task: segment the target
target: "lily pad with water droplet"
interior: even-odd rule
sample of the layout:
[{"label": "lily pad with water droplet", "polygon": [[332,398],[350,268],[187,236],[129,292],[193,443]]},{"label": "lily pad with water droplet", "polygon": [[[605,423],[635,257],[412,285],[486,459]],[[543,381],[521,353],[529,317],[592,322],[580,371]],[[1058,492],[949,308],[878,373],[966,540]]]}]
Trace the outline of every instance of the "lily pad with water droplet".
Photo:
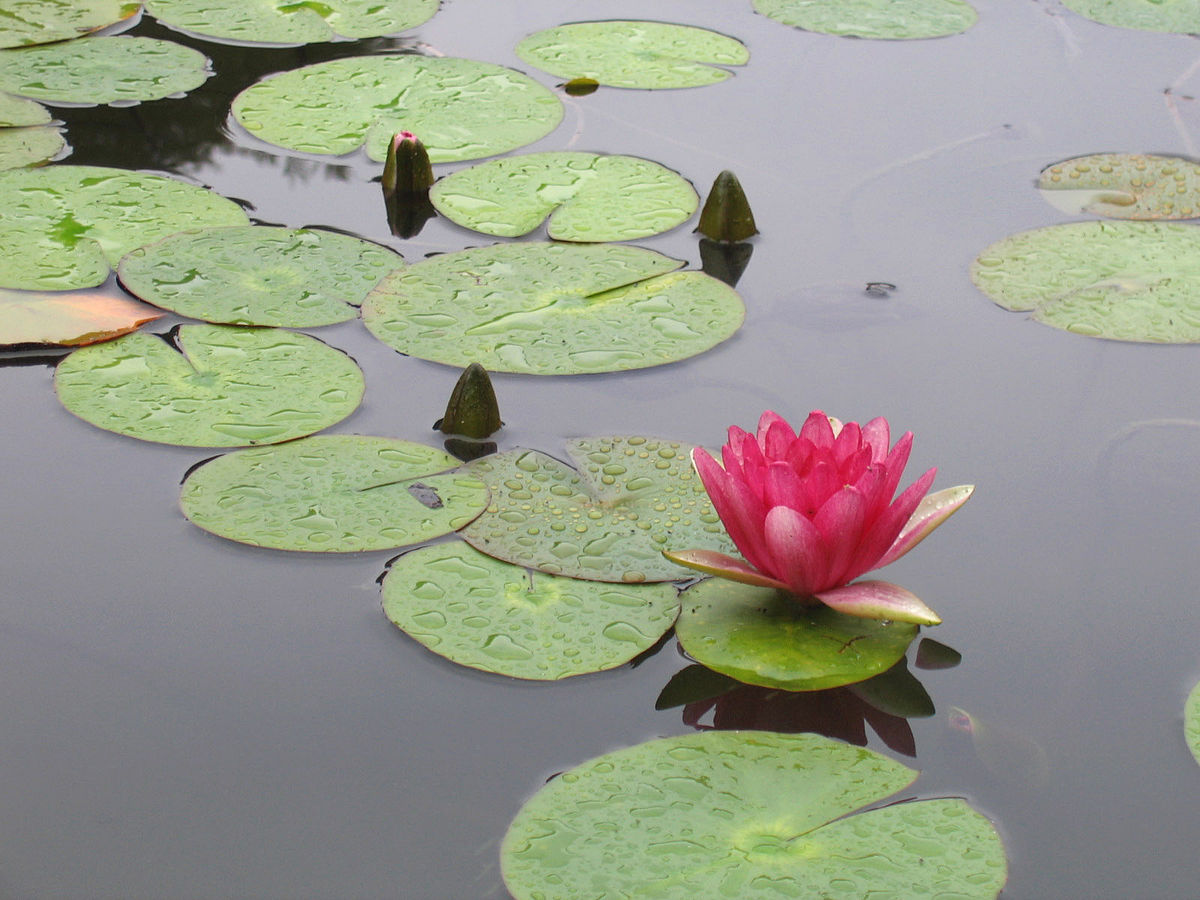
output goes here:
[{"label": "lily pad with water droplet", "polygon": [[973,26],[979,17],[973,7],[964,0],[753,0],[754,6],[759,13],[788,25],[814,32],[873,39],[919,39],[939,37],[960,33]]},{"label": "lily pad with water droplet", "polygon": [[185,516],[201,528],[228,539],[257,546],[296,551],[355,552],[395,548],[438,537],[464,527],[487,506],[488,490],[480,480],[447,470],[458,467],[459,460],[435,448],[396,439],[350,435],[317,435],[280,445],[236,451],[210,461],[193,470],[182,485],[181,506]]},{"label": "lily pad with water droplet", "polygon": [[1138,220],[1159,219],[1187,219],[1200,217],[1200,165],[1182,158],[1128,153],[1105,153],[1073,158],[1048,166],[1040,175],[1038,186],[1044,198],[1054,206],[1070,214],[1088,213],[1109,218]]},{"label": "lily pad with water droplet", "polygon": [[135,295],[162,308],[205,321],[230,324],[299,327],[322,326],[352,319],[366,294],[386,274],[403,266],[403,259],[392,250],[355,237],[316,229],[293,229],[259,226],[234,227],[184,231],[128,253],[121,261],[117,272],[125,288]]},{"label": "lily pad with water droplet", "polygon": [[695,271],[675,272],[681,262],[642,248],[620,246],[522,243],[497,245],[437,256],[388,275],[368,296],[362,307],[363,321],[375,336],[399,352],[458,367],[478,362],[491,372],[561,375],[630,370],[674,362],[709,350],[735,333],[744,319],[744,307],[738,294],[720,281]]},{"label": "lily pad with water droplet", "polygon": [[132,0],[5,0],[3,7],[3,27],[0,31],[0,49],[68,40],[98,30],[135,15],[141,9],[141,4]]},{"label": "lily pad with water droplet", "polygon": [[517,450],[476,460],[465,468],[488,484],[493,496],[486,513],[461,532],[464,538],[481,551],[513,563],[577,578],[625,583],[676,580],[689,577],[689,571],[666,560],[660,553],[665,547],[681,545],[719,549],[733,546],[690,462],[692,445],[642,436],[610,436],[569,441],[566,450],[576,469],[537,451]]},{"label": "lily pad with water droplet", "polygon": [[122,255],[143,244],[161,239],[185,226],[247,225],[247,215],[238,205],[210,191],[166,177],[101,167],[57,165],[38,169],[21,169],[0,172],[0,244],[6,251],[0,263],[0,287],[36,290],[65,290],[96,286],[104,282]]},{"label": "lily pad with water droplet", "polygon": [[0,348],[27,345],[80,346],[111,339],[132,332],[144,324],[162,317],[162,312],[139,302],[100,294],[53,294],[0,290]]},{"label": "lily pad with water droplet", "polygon": [[1185,706],[1184,721],[1185,738],[1192,754],[1198,763],[1200,763],[1200,682],[1190,690]]},{"label": "lily pad with water droplet", "polygon": [[656,740],[600,756],[553,778],[521,809],[507,831],[500,850],[503,879],[516,900],[573,900],[584,897],[653,897],[668,900],[727,897],[742,900],[778,900],[782,898],[948,898],[982,900],[998,896],[1008,876],[1004,848],[991,823],[958,797],[902,802],[854,813],[910,785],[919,773],[883,755],[814,734],[786,734],[764,731],[708,731]]},{"label": "lily pad with water droplet", "polygon": [[0,92],[0,126],[7,127],[18,127],[49,124],[52,118],[46,107],[32,100]]},{"label": "lily pad with water droplet", "polygon": [[0,128],[0,169],[9,169],[40,165],[49,161],[63,151],[66,145],[59,127],[49,125],[12,128],[4,127]]},{"label": "lily pad with water droplet", "polygon": [[676,635],[683,649],[701,664],[748,684],[794,691],[820,690],[859,682],[884,672],[901,659],[919,631],[916,625],[844,615],[824,605],[805,606],[786,592],[746,585],[713,577],[689,588],[682,596]]},{"label": "lily pad with water droplet", "polygon": [[1083,16],[1103,24],[1132,29],[1189,34],[1200,34],[1200,4],[1195,0],[1061,0],[1065,6]]},{"label": "lily pad with water droplet", "polygon": [[293,2],[289,0],[147,0],[145,9],[161,22],[179,29],[212,38],[240,41],[285,44],[298,44],[330,41],[339,38],[358,39],[393,34],[415,27],[431,18],[438,9],[439,0],[326,0],[322,2]]},{"label": "lily pad with water droplet", "polygon": [[1070,223],[1019,233],[987,247],[971,266],[971,278],[998,306],[1017,311],[1033,311],[1032,318],[1047,325],[1088,336],[1129,341],[1180,343],[1200,341],[1200,226],[1173,223],[1112,221]]},{"label": "lily pad with water droplet", "polygon": [[625,663],[655,644],[671,626],[678,609],[677,592],[671,584],[623,585],[591,582],[535,572],[488,557],[460,542],[436,544],[401,556],[393,565],[382,585],[384,612],[393,623],[434,652],[461,665],[518,678],[548,681],[610,669]]},{"label": "lily pad with water droplet", "polygon": [[364,387],[363,375],[349,356],[307,335],[278,330],[206,325],[184,325],[175,330],[175,346],[156,335],[133,334],[76,351],[57,365],[54,379],[59,398],[68,411],[101,428],[146,441],[198,447],[231,447],[282,442],[314,433],[347,417],[360,404]]},{"label": "lily pad with water droplet", "polygon": [[549,216],[548,235],[555,240],[582,242],[627,241],[660,233],[685,222],[695,211],[700,200],[690,183],[675,172],[649,160],[571,151],[561,151],[521,155],[490,161],[443,177],[431,190],[430,199],[441,214],[463,226],[484,233],[508,237],[523,235],[537,229]]},{"label": "lily pad with water droplet", "polygon": [[749,51],[740,41],[702,28],[660,22],[613,20],[569,24],[537,32],[521,41],[516,48],[517,55],[528,63],[563,79],[591,78],[605,85],[626,88],[658,89],[696,87],[725,80],[731,73],[718,66],[741,66],[749,60]]},{"label": "lily pad with water droplet", "polygon": [[127,103],[159,99],[191,90],[201,85],[211,74],[207,58],[196,50],[168,41],[139,37],[117,36],[88,38],[44,46],[0,51],[0,88],[13,94],[54,103]]},{"label": "lily pad with water droplet", "polygon": [[337,155],[350,153],[364,145],[370,158],[382,162],[393,135],[403,130],[418,134],[433,163],[474,159],[507,152],[543,137],[559,125],[563,112],[561,102],[553,92],[519,72],[493,64],[463,59],[398,55],[351,57],[320,63],[271,76],[244,90],[233,101],[233,115],[254,137],[298,152]]}]

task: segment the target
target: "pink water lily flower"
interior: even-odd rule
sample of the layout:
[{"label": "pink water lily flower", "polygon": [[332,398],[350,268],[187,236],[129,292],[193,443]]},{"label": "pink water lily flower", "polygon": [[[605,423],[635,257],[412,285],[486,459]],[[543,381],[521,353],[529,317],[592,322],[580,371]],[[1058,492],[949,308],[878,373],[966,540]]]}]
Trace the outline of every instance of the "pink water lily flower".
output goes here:
[{"label": "pink water lily flower", "polygon": [[896,496],[896,492],[911,450],[912,434],[907,431],[891,448],[888,421],[878,417],[861,426],[853,422],[843,424],[819,411],[812,411],[797,435],[783,418],[768,410],[760,418],[756,436],[732,426],[719,464],[703,447],[693,451],[693,463],[726,529],[746,561],[708,550],[667,551],[666,557],[682,565],[736,581],[789,591],[808,603],[813,598],[849,615],[937,625],[940,617],[904,588],[881,581],[850,582],[867,572],[894,562],[914,547],[970,498],[974,485],[952,487],[926,496],[937,470],[932,468]]}]

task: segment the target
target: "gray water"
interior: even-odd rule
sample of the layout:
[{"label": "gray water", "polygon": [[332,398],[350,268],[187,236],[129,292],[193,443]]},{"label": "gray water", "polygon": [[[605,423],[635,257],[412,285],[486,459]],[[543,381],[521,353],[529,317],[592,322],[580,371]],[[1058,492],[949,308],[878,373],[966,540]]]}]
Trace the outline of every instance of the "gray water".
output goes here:
[{"label": "gray water", "polygon": [[[902,797],[964,796],[996,822],[1010,855],[1012,900],[1175,900],[1200,896],[1200,772],[1182,740],[1182,701],[1200,675],[1196,507],[1200,504],[1200,371],[1195,347],[1106,343],[1053,330],[996,307],[970,284],[966,267],[983,247],[1014,232],[1068,220],[1031,187],[1041,167],[1067,157],[1108,150],[1193,154],[1200,132],[1200,74],[1180,84],[1173,111],[1164,93],[1200,56],[1195,39],[1101,27],[1046,0],[976,0],[981,22],[963,36],[927,41],[879,43],[803,33],[757,15],[741,0],[446,1],[437,17],[399,40],[366,42],[374,51],[422,42],[438,52],[515,66],[550,86],[557,81],[522,64],[510,50],[525,34],[570,20],[650,17],[713,28],[745,41],[753,59],[728,82],[691,91],[601,91],[569,103],[563,126],[528,150],[583,149],[650,157],[684,173],[703,193],[721,168],[740,176],[762,232],[739,288],[749,312],[743,330],[723,346],[688,362],[627,374],[562,378],[494,376],[506,426],[499,443],[559,452],[564,438],[638,432],[716,446],[730,423],[750,427],[766,407],[798,420],[814,407],[855,421],[881,415],[917,435],[911,472],[939,465],[938,487],[974,481],[978,493],[947,526],[886,573],[943,614],[933,636],[964,654],[958,669],[920,673],[938,713],[912,722],[921,777]],[[57,405],[47,365],[4,367],[0,491],[6,513],[0,533],[0,896],[15,898],[503,898],[496,845],[520,804],[552,774],[609,750],[688,730],[678,709],[655,712],[654,698],[684,661],[672,642],[638,667],[536,686],[446,664],[396,630],[380,613],[377,580],[392,553],[320,558],[242,547],[199,532],[177,512],[177,483],[208,452],[143,444],[86,426]],[[267,50],[230,48],[171,34],[147,18],[135,32],[185,41],[213,56],[218,77],[187,97],[118,110],[60,109],[75,162],[172,172],[249,203],[257,221],[341,228],[399,249],[408,260],[489,241],[438,219],[410,242],[391,238],[367,158],[291,158],[223,122],[231,95],[267,72],[356,51],[353,45]],[[333,430],[429,441],[458,371],[396,354],[353,322],[313,331],[354,356],[367,375],[366,403]],[[700,263],[690,224],[640,245]],[[950,725],[952,706],[969,711],[997,754]],[[898,285],[886,298],[863,293],[872,280]]]}]

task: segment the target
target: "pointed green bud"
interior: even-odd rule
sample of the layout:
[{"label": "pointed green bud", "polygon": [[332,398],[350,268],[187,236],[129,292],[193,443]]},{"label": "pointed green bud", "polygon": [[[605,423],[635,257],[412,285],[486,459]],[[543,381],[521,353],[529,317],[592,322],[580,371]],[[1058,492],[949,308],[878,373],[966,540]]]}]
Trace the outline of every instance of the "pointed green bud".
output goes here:
[{"label": "pointed green bud", "polygon": [[725,170],[717,176],[701,213],[699,225],[696,230],[715,241],[740,242],[758,233],[752,212],[738,179],[732,172]]},{"label": "pointed green bud", "polygon": [[420,140],[411,132],[403,131],[394,135],[388,149],[382,179],[382,184],[385,194],[408,194],[427,192],[432,185],[434,178],[428,154]]},{"label": "pointed green bud", "polygon": [[444,416],[433,427],[445,433],[479,439],[489,436],[504,425],[500,419],[497,400],[488,374],[481,364],[473,362],[462,373],[451,394]]}]

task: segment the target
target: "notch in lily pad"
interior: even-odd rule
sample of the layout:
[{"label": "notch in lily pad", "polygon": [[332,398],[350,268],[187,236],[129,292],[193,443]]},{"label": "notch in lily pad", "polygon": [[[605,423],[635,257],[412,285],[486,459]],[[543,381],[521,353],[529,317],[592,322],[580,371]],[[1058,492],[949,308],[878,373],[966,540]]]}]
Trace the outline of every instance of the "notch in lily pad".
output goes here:
[{"label": "notch in lily pad", "polygon": [[448,435],[456,435],[477,440],[488,437],[503,426],[494,389],[486,369],[477,362],[472,362],[463,372],[452,391],[444,416],[434,424],[434,428]]}]

